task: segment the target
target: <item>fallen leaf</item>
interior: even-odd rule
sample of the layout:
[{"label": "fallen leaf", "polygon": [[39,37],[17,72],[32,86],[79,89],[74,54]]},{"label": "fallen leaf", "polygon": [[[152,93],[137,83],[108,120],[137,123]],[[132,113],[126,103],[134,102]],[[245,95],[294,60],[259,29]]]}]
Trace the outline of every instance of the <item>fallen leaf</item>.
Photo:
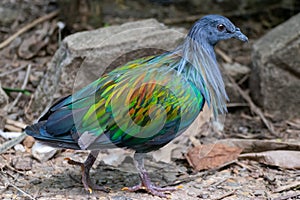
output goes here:
[{"label": "fallen leaf", "polygon": [[300,151],[289,151],[279,150],[277,151],[269,151],[258,153],[253,153],[243,154],[239,156],[239,159],[245,159],[254,160],[267,165],[275,166],[288,169],[300,169]]},{"label": "fallen leaf", "polygon": [[242,152],[242,148],[235,147],[231,147],[223,144],[217,144],[219,143],[215,144],[201,145],[193,148],[187,153],[186,157],[190,165],[196,170],[212,169],[222,165],[238,158],[239,154]]}]

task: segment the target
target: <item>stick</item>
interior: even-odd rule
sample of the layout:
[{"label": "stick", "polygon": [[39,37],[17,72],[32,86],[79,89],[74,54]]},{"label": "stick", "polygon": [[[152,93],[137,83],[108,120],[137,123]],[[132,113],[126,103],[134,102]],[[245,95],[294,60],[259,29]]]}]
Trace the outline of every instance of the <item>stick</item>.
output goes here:
[{"label": "stick", "polygon": [[228,73],[227,75],[229,79],[232,84],[243,98],[249,105],[252,112],[253,112],[258,116],[259,116],[262,121],[268,129],[272,135],[278,137],[278,135],[275,131],[272,123],[268,122],[270,121],[266,119],[263,113],[260,108],[255,105],[248,94],[242,90],[238,84],[235,81]]},{"label": "stick", "polygon": [[225,52],[218,48],[215,48],[216,53],[222,57],[226,62],[230,64],[233,63],[233,59],[225,53]]},{"label": "stick", "polygon": [[[226,73],[226,69],[225,72],[226,74],[233,86],[239,93],[245,101],[249,104],[251,111],[255,113],[258,117],[259,116],[262,121],[268,129],[272,135],[278,137],[278,135],[275,131],[272,123],[269,122],[265,117],[263,113],[259,107],[257,107],[251,99],[249,95],[240,88],[240,87],[230,75]],[[227,54],[220,49],[216,48],[216,52],[228,63],[232,63],[233,62],[232,58],[228,56]]]},{"label": "stick", "polygon": [[236,190],[232,190],[234,191],[230,191],[226,193],[219,197],[213,198],[213,200],[220,200],[225,198],[229,196],[231,196],[235,194]]},{"label": "stick", "polygon": [[22,129],[25,129],[26,126],[27,125],[21,122],[9,119],[6,119],[5,123],[6,121],[6,124],[9,124]]},{"label": "stick", "polygon": [[24,66],[21,66],[10,71],[4,72],[0,74],[0,77],[3,77],[12,73],[14,73],[21,70],[26,67],[26,65],[22,65]]},{"label": "stick", "polygon": [[23,190],[12,183],[7,179],[9,178],[4,177],[6,176],[1,175],[3,179],[5,179],[6,184],[13,187],[23,194],[24,195],[28,197],[33,200],[35,200],[35,198]]},{"label": "stick", "polygon": [[296,193],[290,195],[278,197],[271,200],[285,200],[296,197],[300,197],[300,192],[296,192]]},{"label": "stick", "polygon": [[297,181],[291,184],[282,186],[277,188],[278,189],[273,190],[273,193],[278,193],[284,191],[289,190],[293,188],[299,187],[300,185],[300,181]]},{"label": "stick", "polygon": [[[21,89],[24,90],[28,82],[29,76],[31,69],[31,64],[29,64],[27,68],[27,69],[24,81],[22,86]],[[10,112],[12,108],[16,105],[22,95],[22,93],[18,93],[17,97],[16,98],[12,104],[8,107],[7,111]]]},{"label": "stick", "polygon": [[19,144],[26,136],[25,132],[24,134],[23,132],[20,136],[7,141],[1,144],[0,149],[0,154],[3,153],[17,144]]},{"label": "stick", "polygon": [[16,38],[22,34],[29,30],[38,24],[50,19],[58,15],[58,11],[54,11],[33,21],[22,28],[15,33],[11,36],[2,42],[0,44],[0,50],[5,47],[9,44]]}]

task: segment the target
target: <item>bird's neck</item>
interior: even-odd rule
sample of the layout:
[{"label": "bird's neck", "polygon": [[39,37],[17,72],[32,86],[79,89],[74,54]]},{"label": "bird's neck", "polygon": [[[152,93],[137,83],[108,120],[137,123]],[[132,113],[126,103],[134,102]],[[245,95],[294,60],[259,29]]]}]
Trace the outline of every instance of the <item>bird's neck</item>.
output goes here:
[{"label": "bird's neck", "polygon": [[185,76],[189,81],[193,82],[203,95],[207,102],[212,108],[215,114],[217,114],[218,110],[222,113],[226,111],[226,102],[227,96],[225,88],[221,74],[216,60],[216,56],[214,50],[214,46],[210,44],[204,40],[196,41],[192,39],[188,38],[184,41],[183,45],[177,48],[176,52],[181,55],[181,59],[178,68],[178,72]]}]

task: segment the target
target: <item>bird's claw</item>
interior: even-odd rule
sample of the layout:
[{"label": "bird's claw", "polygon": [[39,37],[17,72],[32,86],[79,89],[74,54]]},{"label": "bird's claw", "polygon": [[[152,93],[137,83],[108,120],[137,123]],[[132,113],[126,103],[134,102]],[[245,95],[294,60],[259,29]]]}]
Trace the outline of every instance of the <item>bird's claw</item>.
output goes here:
[{"label": "bird's claw", "polygon": [[65,158],[64,160],[67,160],[68,164],[73,165],[79,165],[81,167],[82,175],[82,182],[86,191],[88,191],[91,195],[93,192],[93,190],[103,191],[105,192],[109,192],[110,190],[110,188],[102,186],[95,184],[90,180],[89,173],[89,169],[86,168],[85,163],[78,162],[73,160],[69,158]]},{"label": "bird's claw", "polygon": [[140,184],[132,187],[123,187],[122,189],[123,191],[127,191],[134,192],[140,190],[146,190],[146,191],[154,196],[157,196],[165,198],[169,198],[171,196],[164,193],[171,193],[169,192],[174,191],[183,188],[183,186],[171,187],[166,187],[162,188],[162,187],[155,186],[151,184],[147,186]]}]

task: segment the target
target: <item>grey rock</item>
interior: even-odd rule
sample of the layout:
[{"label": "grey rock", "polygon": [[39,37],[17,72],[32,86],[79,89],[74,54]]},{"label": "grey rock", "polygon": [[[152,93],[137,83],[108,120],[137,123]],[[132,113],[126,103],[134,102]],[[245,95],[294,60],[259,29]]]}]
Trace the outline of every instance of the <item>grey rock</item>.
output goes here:
[{"label": "grey rock", "polygon": [[237,81],[241,80],[244,76],[249,75],[251,70],[250,69],[249,67],[240,64],[235,62],[236,63],[224,63],[223,66],[226,71],[233,79]]},{"label": "grey rock", "polygon": [[295,117],[300,117],[300,70],[299,66],[300,66],[300,14],[298,14],[289,20],[273,29],[255,43],[253,47],[252,57],[253,63],[253,69],[250,78],[250,88],[252,97],[259,105],[263,107],[265,111],[272,115],[277,119],[283,119]]},{"label": "grey rock", "polygon": [[58,151],[59,150],[52,147],[42,144],[38,142],[36,142],[32,147],[31,154],[32,152],[33,157],[40,161],[40,162],[44,162],[52,158]]},{"label": "grey rock", "polygon": [[15,151],[24,152],[26,151],[25,147],[21,144],[16,144],[14,147]]},{"label": "grey rock", "polygon": [[168,28],[164,25],[153,19],[148,19],[135,22],[131,22],[118,26],[112,26],[95,30],[76,33],[65,38],[60,47],[55,54],[49,66],[46,74],[42,80],[35,93],[35,100],[32,107],[34,112],[41,113],[44,106],[52,104],[54,95],[57,91],[57,87],[59,83],[67,87],[65,88],[60,87],[58,96],[70,94],[75,89],[81,88],[95,80],[104,73],[110,71],[119,66],[131,60],[141,57],[157,54],[174,49],[184,37],[186,29],[174,29]]}]

